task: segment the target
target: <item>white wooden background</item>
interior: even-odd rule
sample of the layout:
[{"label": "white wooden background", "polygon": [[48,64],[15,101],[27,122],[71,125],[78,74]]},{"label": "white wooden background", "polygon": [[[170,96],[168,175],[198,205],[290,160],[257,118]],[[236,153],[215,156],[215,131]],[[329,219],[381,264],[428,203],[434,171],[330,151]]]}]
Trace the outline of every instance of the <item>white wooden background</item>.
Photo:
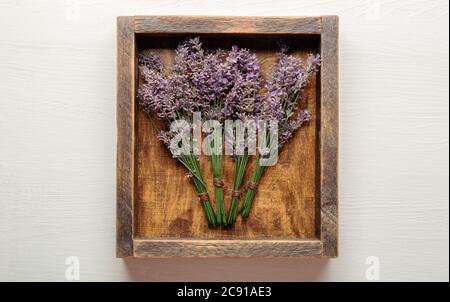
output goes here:
[{"label": "white wooden background", "polygon": [[[164,280],[278,280],[366,281],[370,260],[379,259],[380,281],[449,280],[449,222],[448,218],[449,176],[449,100],[449,31],[449,5],[447,0],[423,1],[400,0],[292,1],[256,1],[112,0],[76,0],[62,1],[0,0],[0,280],[24,280],[31,281],[66,280],[66,256],[77,256],[80,262],[81,281]],[[125,261],[114,258],[115,230],[115,44],[116,15],[308,15],[339,14],[340,18],[340,257],[331,261],[286,259],[260,260],[256,259],[154,260]]]}]

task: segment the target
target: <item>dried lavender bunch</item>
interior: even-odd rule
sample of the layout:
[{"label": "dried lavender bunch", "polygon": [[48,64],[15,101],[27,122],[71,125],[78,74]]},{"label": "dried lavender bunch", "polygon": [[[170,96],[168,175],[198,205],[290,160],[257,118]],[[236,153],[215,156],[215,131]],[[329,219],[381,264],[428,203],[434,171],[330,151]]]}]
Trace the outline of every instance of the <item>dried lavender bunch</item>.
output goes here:
[{"label": "dried lavender bunch", "polygon": [[[226,118],[221,111],[222,105],[221,101],[232,84],[228,79],[225,70],[224,62],[225,52],[220,50],[209,52],[204,51],[198,38],[189,40],[190,46],[182,49],[181,53],[184,59],[182,63],[175,69],[175,73],[188,76],[190,80],[191,88],[194,94],[194,98],[192,104],[195,110],[203,112],[206,119],[222,120]],[[214,140],[210,142],[210,148],[214,151],[211,155],[211,161],[214,177],[213,181],[215,188],[216,210],[216,217],[217,225],[224,225],[226,222],[223,200],[223,193],[222,189],[223,183],[221,176],[222,159],[221,154],[221,138],[220,141]]]},{"label": "dried lavender bunch", "polygon": [[[229,113],[229,118],[242,120],[241,127],[254,125],[256,104],[260,99],[258,95],[262,78],[260,67],[257,61],[256,55],[251,53],[248,49],[240,49],[236,46],[233,46],[228,56],[227,61],[229,66],[230,72],[233,76],[233,81],[234,85],[225,100],[224,110]],[[248,147],[249,139],[248,132],[244,132],[244,137],[234,141],[233,152],[233,157],[235,164],[233,187],[233,191],[228,214],[227,224],[231,225],[235,223],[240,194],[240,190],[248,161]],[[234,137],[233,132],[229,137]]]},{"label": "dried lavender bunch", "polygon": [[218,50],[205,54],[202,67],[193,74],[193,78],[197,89],[199,101],[203,104],[204,119],[218,121],[215,125],[221,133],[211,133],[212,129],[204,129],[207,135],[215,135],[214,139],[209,141],[211,153],[211,164],[213,172],[213,182],[215,189],[216,212],[217,224],[224,226],[226,225],[226,215],[223,190],[224,183],[221,177],[223,141],[224,137],[223,132],[223,122],[230,117],[231,112],[226,110],[225,104],[225,100],[233,85],[233,75],[231,71],[231,67],[224,51]]},{"label": "dried lavender bunch", "polygon": [[[160,57],[153,53],[149,57],[143,54],[139,54],[138,62],[141,73],[144,79],[144,83],[138,92],[144,112],[146,112],[155,128],[157,128],[151,117],[151,113],[154,112],[164,124],[164,130],[158,130],[158,137],[169,149],[175,158],[187,168],[189,177],[191,178],[198,193],[209,225],[212,226],[216,225],[216,218],[207,193],[207,187],[203,178],[198,157],[194,153],[192,149],[188,152],[179,154],[174,152],[170,144],[174,134],[169,131],[171,123],[177,120],[183,120],[187,122],[186,125],[192,125],[193,115],[193,111],[202,110],[204,104],[198,103],[198,95],[192,80],[192,73],[198,69],[200,64],[198,58],[204,54],[197,39],[191,39],[183,43],[176,49],[175,62],[170,76],[165,75],[163,71],[163,66]],[[187,126],[182,130],[187,137],[193,131],[192,126]]]},{"label": "dried lavender bunch", "polygon": [[[193,75],[199,95],[199,99],[204,105],[204,111],[206,119],[218,121],[222,130],[219,138],[211,142],[211,148],[217,152],[212,152],[211,157],[211,162],[214,176],[214,180],[216,201],[216,213],[218,224],[224,226],[229,222],[234,222],[236,211],[232,212],[231,220],[227,218],[224,203],[223,187],[223,182],[221,178],[223,142],[224,142],[224,121],[239,118],[243,118],[254,111],[254,97],[259,90],[260,76],[260,68],[257,63],[256,56],[246,49],[240,49],[234,45],[231,50],[227,54],[221,50],[207,53],[205,56],[203,69]],[[246,169],[242,164],[240,155],[238,161],[241,169]],[[236,179],[234,186],[238,186]],[[240,175],[241,173],[237,173],[236,176]]]},{"label": "dried lavender bunch", "polygon": [[[298,110],[298,104],[303,100],[303,93],[310,77],[313,73],[317,72],[320,65],[320,56],[309,54],[304,65],[302,64],[301,60],[282,51],[278,55],[278,61],[269,77],[266,87],[266,92],[263,97],[263,101],[258,104],[259,108],[257,109],[258,119],[267,121],[274,120],[278,121],[278,144],[274,148],[270,142],[270,136],[266,137],[266,147],[281,149],[292,136],[295,130],[299,128],[310,119],[310,113],[306,110]],[[255,169],[252,174],[244,201],[239,211],[244,219],[248,218],[250,210],[256,191],[257,186],[262,176],[268,167],[261,165],[261,156],[258,155]]]}]

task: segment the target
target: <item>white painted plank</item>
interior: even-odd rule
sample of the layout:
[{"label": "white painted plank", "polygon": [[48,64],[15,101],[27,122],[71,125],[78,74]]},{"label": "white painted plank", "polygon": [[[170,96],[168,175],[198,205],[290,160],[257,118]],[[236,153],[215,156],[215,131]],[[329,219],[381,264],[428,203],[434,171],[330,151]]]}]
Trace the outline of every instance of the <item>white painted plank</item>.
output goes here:
[{"label": "white painted plank", "polygon": [[[448,152],[448,30],[449,12],[448,1],[376,1],[314,1],[187,1],[183,0],[153,1],[2,0],[0,7],[0,280],[65,281],[66,256],[79,256],[82,281],[171,280],[240,280],[275,280],[366,281],[367,257],[376,256],[380,258],[381,281],[448,281],[448,237]],[[115,204],[115,16],[132,14],[183,15],[306,15],[339,14],[341,19],[340,70],[341,127],[340,165],[340,257],[332,261],[231,259],[121,261],[114,258]],[[216,269],[213,277],[210,272],[211,265]]]}]

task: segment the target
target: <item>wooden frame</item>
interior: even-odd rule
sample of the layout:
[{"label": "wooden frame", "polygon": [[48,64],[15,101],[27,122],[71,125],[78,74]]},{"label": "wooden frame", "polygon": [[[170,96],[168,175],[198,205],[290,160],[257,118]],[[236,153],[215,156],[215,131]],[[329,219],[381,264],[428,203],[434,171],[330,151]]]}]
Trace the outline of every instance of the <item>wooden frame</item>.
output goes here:
[{"label": "wooden frame", "polygon": [[[337,176],[338,158],[338,16],[304,17],[214,17],[132,16],[130,17],[118,17],[117,22],[117,228],[116,236],[117,244],[116,257],[253,257],[338,257],[338,180]],[[313,240],[298,240],[282,239],[256,240],[159,239],[134,238],[135,221],[133,213],[135,195],[135,138],[136,50],[136,34],[172,34],[189,33],[216,34],[227,33],[261,35],[265,34],[306,35],[320,35],[320,51],[322,59],[322,65],[320,73],[320,125],[318,141],[319,147],[319,185],[317,194],[320,201],[318,233],[319,237]]]}]

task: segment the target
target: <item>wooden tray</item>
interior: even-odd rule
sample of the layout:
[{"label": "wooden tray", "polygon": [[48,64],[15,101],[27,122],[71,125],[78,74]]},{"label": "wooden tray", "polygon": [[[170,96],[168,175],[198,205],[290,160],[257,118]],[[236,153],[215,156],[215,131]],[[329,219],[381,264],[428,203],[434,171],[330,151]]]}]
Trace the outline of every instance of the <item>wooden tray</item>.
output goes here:
[{"label": "wooden tray", "polygon": [[[118,17],[117,48],[117,118],[118,141],[117,146],[117,257],[252,257],[337,257],[338,213],[337,175],[338,129],[338,16],[306,17],[183,17],[139,16],[135,17]],[[322,57],[321,71],[310,83],[305,91],[308,102],[305,106],[311,111],[312,119],[308,125],[298,130],[292,140],[283,148],[276,166],[270,168],[262,178],[249,219],[245,223],[238,217],[236,225],[231,229],[209,229],[194,187],[185,176],[185,169],[173,159],[167,150],[157,139],[149,121],[143,113],[135,97],[139,81],[136,59],[138,51],[156,51],[162,56],[164,63],[170,64],[173,58],[173,51],[179,42],[189,36],[199,36],[206,48],[222,47],[226,49],[236,44],[256,52],[264,73],[274,64],[278,40],[284,40],[296,56],[304,57],[309,52],[320,53]],[[223,176],[226,183],[225,192],[227,210],[233,178],[233,164],[227,156],[224,161]],[[206,179],[212,179],[210,163],[207,158],[201,158]],[[254,166],[254,159],[247,170],[248,175]],[[214,192],[212,185],[209,192]]]}]

